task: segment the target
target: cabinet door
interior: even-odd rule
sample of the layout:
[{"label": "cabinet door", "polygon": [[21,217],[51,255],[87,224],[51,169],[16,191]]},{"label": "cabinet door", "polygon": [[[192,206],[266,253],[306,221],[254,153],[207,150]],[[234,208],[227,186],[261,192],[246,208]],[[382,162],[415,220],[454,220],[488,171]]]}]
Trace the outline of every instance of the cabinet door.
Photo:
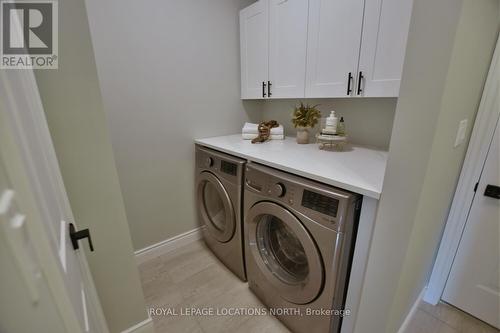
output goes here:
[{"label": "cabinet door", "polygon": [[410,20],[411,16],[412,0],[371,0],[366,1],[360,57],[359,70],[363,77],[361,85],[362,92],[358,95],[368,97],[397,97],[399,94],[399,89],[405,53]]},{"label": "cabinet door", "polygon": [[269,19],[268,0],[261,0],[240,11],[240,40],[241,62],[241,99],[263,99],[263,81],[267,84],[268,74]]},{"label": "cabinet door", "polygon": [[348,89],[350,72],[353,78],[350,83],[350,87],[354,93],[354,78],[357,72],[363,17],[364,0],[309,0],[309,15],[306,84],[306,97],[346,97],[352,94]]},{"label": "cabinet door", "polygon": [[270,0],[270,16],[269,21],[270,27],[269,79],[271,83],[271,98],[297,98],[304,97],[306,57],[307,33],[307,24],[308,0]]}]

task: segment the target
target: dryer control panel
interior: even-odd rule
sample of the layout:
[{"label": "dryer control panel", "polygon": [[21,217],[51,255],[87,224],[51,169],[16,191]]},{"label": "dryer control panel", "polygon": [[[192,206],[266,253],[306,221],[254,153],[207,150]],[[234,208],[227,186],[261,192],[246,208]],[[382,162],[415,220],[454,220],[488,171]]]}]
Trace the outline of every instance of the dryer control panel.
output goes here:
[{"label": "dryer control panel", "polygon": [[237,184],[241,182],[245,160],[216,151],[196,145],[196,166],[199,172],[208,171],[235,184]]}]

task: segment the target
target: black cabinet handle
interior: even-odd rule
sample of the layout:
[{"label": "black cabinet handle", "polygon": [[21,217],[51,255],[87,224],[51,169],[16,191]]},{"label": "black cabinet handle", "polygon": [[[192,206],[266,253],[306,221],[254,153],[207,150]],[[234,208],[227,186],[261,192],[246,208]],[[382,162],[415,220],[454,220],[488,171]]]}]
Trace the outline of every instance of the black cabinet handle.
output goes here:
[{"label": "black cabinet handle", "polygon": [[267,85],[268,89],[268,97],[271,97],[272,93],[271,92],[271,88],[272,84],[269,80]]},{"label": "black cabinet handle", "polygon": [[348,82],[347,91],[347,95],[351,95],[352,90],[351,87],[352,78],[353,78],[351,71],[350,73],[349,71],[348,76]]},{"label": "black cabinet handle", "polygon": [[491,184],[487,185],[485,190],[484,195],[495,199],[500,199],[500,187],[495,185],[489,185]]},{"label": "black cabinet handle", "polygon": [[362,86],[362,81],[364,77],[362,71],[360,71],[359,74],[358,78],[358,82],[357,95],[359,95],[362,93],[361,84]]},{"label": "black cabinet handle", "polygon": [[266,96],[266,84],[263,80],[262,85],[262,97],[265,98]]},{"label": "black cabinet handle", "polygon": [[79,248],[79,244],[78,242],[79,240],[87,238],[89,243],[90,251],[94,251],[94,250],[90,234],[89,229],[85,229],[77,231],[74,225],[75,224],[70,223],[69,226],[69,232],[71,240],[74,250],[80,249]]}]

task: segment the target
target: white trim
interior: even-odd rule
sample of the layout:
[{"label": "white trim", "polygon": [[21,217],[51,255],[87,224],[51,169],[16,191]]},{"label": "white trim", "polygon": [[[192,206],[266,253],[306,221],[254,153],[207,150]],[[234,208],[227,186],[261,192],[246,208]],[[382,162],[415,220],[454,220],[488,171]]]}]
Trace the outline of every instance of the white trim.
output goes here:
[{"label": "white trim", "polygon": [[480,177],[499,116],[499,109],[494,107],[496,99],[500,98],[499,94],[500,86],[500,46],[497,40],[497,45],[483,93],[471,138],[455,194],[431,276],[426,293],[423,299],[430,304],[436,305],[439,301],[444,290],[461,237],[475,193],[473,189]]},{"label": "white trim", "polygon": [[146,261],[172,251],[180,247],[201,239],[202,237],[201,227],[199,227],[194,229],[175,236],[160,242],[136,251],[134,252],[137,264],[140,264]]},{"label": "white trim", "polygon": [[397,333],[405,333],[408,328],[410,322],[417,310],[419,305],[422,300],[425,293],[428,287],[424,287],[424,288],[420,293],[410,310],[402,324]]},{"label": "white trim", "polygon": [[153,322],[151,317],[148,317],[148,318],[124,330],[120,333],[154,333],[154,329]]},{"label": "white trim", "polygon": [[366,269],[372,237],[378,206],[378,200],[364,195],[363,199],[354,253],[345,305],[345,308],[350,310],[351,315],[343,317],[341,329],[341,333],[350,333],[355,331],[355,327],[365,276]]},{"label": "white trim", "polygon": [[85,256],[85,252],[81,251],[78,255],[79,262],[81,266],[82,280],[86,288],[87,294],[87,298],[91,306],[91,310],[93,314],[93,316],[97,321],[96,325],[99,332],[104,333],[109,333],[109,330],[107,326],[107,322],[102,307],[93,278],[91,274],[89,266]]}]

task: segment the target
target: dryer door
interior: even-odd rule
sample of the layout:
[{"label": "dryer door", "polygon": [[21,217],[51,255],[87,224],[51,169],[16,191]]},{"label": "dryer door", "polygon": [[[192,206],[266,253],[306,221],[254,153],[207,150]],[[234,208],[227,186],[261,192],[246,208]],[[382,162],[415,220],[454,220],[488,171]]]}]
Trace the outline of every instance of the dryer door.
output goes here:
[{"label": "dryer door", "polygon": [[249,246],[253,257],[257,265],[268,280],[276,289],[280,296],[290,302],[297,304],[306,304],[314,300],[320,293],[323,285],[324,271],[322,259],[314,241],[304,226],[291,212],[276,204],[269,202],[259,202],[249,210],[247,217]]},{"label": "dryer door", "polygon": [[236,228],[235,213],[229,195],[220,181],[214,174],[204,171],[198,176],[197,194],[198,210],[203,223],[206,227],[210,235],[220,242],[228,242],[232,237]]}]

